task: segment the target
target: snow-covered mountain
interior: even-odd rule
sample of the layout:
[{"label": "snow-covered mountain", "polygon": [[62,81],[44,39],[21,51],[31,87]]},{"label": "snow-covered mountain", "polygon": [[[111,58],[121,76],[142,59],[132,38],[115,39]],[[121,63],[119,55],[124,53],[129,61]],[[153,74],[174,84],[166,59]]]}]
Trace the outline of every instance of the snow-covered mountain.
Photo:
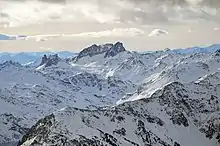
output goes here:
[{"label": "snow-covered mountain", "polygon": [[0,106],[2,109],[0,112],[0,143],[14,142],[20,140],[19,145],[25,146],[36,145],[57,145],[61,146],[84,145],[95,145],[99,146],[106,145],[119,146],[117,145],[182,146],[190,146],[194,145],[205,146],[218,146],[219,132],[219,120],[220,74],[219,70],[220,56],[218,45],[210,46],[214,48],[208,51],[201,51],[193,48],[179,51],[177,50],[167,50],[148,53],[142,53],[132,52],[125,49],[122,43],[118,42],[114,44],[92,45],[84,49],[75,56],[63,60],[59,55],[44,55],[39,63],[38,67],[28,66],[22,66],[21,64],[10,61],[0,64]]},{"label": "snow-covered mountain", "polygon": [[188,54],[203,53],[211,53],[216,51],[219,50],[220,46],[220,44],[211,44],[213,45],[209,45],[204,47],[200,47],[196,46],[198,47],[193,47],[182,49],[177,49],[171,51],[174,53],[184,54]]},{"label": "snow-covered mountain", "polygon": [[18,62],[23,65],[29,65],[34,63],[35,62],[39,61],[44,54],[50,55],[57,54],[58,54],[60,58],[64,59],[68,57],[70,57],[76,54],[71,52],[65,51],[61,51],[63,52],[52,53],[54,52],[26,52],[16,53],[0,52],[0,63],[4,63],[6,61],[11,61],[9,60],[16,62]]},{"label": "snow-covered mountain", "polygon": [[15,40],[17,38],[9,36],[7,36],[9,35],[0,34],[0,40]]},{"label": "snow-covered mountain", "polygon": [[11,40],[25,40],[26,38],[26,36],[24,35],[12,35],[4,34],[0,34],[0,41]]},{"label": "snow-covered mountain", "polygon": [[[57,145],[61,146],[65,145],[69,146],[76,145],[95,145],[102,146],[106,145],[117,146],[117,145],[136,146],[190,146],[194,145],[203,146],[217,146],[219,123],[214,123],[219,120],[218,111],[219,93],[214,92],[215,84],[210,90],[206,90],[207,84],[201,83],[196,84],[192,83],[190,84],[193,89],[190,88],[178,82],[174,82],[164,87],[162,90],[158,90],[155,94],[150,97],[135,101],[122,104],[112,107],[95,110],[87,110],[69,107],[58,111],[42,119],[35,124],[23,138],[20,144],[24,145]],[[199,93],[197,89],[203,90]],[[217,113],[213,113],[214,110]]]}]

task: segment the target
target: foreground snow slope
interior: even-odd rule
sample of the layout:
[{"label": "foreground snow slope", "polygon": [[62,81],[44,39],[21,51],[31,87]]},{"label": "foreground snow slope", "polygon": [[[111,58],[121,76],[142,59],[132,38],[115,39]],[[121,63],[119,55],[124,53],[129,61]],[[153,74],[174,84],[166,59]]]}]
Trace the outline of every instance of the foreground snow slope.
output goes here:
[{"label": "foreground snow slope", "polygon": [[218,130],[220,125],[215,121],[219,119],[219,100],[220,93],[219,91],[220,85],[215,81],[220,79],[220,73],[216,73],[196,83],[193,82],[185,85],[178,82],[174,82],[167,85],[162,89],[154,93],[151,97],[125,103],[112,107],[95,110],[88,110],[68,107],[60,110],[38,121],[21,140],[20,145],[57,145],[61,146],[80,145],[96,145],[100,146],[109,145],[113,146],[122,145],[133,146],[131,145],[142,146],[146,145],[159,146],[190,146],[194,145],[203,146],[218,146],[219,132]]},{"label": "foreground snow slope", "polygon": [[[41,62],[37,67],[29,66],[22,66],[21,64],[10,61],[0,64],[0,106],[2,109],[0,112],[0,143],[17,141],[25,134],[21,142],[24,145],[34,145],[33,142],[48,145],[51,143],[60,143],[55,140],[66,141],[66,145],[73,145],[72,142],[81,143],[93,142],[114,145],[129,145],[133,142],[139,145],[147,145],[148,142],[152,145],[173,145],[178,146],[178,144],[185,146],[198,145],[217,145],[218,131],[215,126],[218,118],[219,106],[218,98],[220,93],[219,84],[219,73],[220,53],[218,50],[218,45],[211,46],[211,51],[201,51],[193,48],[188,52],[182,49],[181,53],[176,50],[168,50],[142,54],[140,53],[127,51],[120,42],[113,44],[93,45],[82,50],[77,56],[66,59],[61,59],[59,55],[43,56]],[[54,114],[39,122],[30,129],[39,119],[52,113]],[[124,117],[117,119],[112,121],[113,117],[117,117],[118,114]],[[141,136],[140,131],[146,133],[145,137]],[[109,142],[110,137],[114,142]],[[46,131],[42,133],[42,127]],[[104,132],[109,134],[100,134]],[[133,110],[129,109],[130,105]]]}]

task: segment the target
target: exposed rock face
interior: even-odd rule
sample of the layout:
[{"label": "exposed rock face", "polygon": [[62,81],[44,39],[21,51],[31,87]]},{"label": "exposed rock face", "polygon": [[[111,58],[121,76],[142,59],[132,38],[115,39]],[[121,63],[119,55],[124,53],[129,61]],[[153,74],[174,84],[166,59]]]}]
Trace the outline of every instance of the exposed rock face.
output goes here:
[{"label": "exposed rock face", "polygon": [[4,68],[11,67],[19,68],[23,66],[19,63],[18,62],[14,62],[10,60],[11,61],[7,61],[1,64],[0,65],[0,70]]},{"label": "exposed rock face", "polygon": [[120,42],[115,43],[117,44],[111,44],[97,45],[95,44],[89,47],[84,49],[79,53],[77,57],[74,58],[75,61],[79,60],[81,58],[88,56],[88,57],[92,57],[96,55],[103,54],[104,54],[104,58],[109,57],[113,57],[117,55],[117,54],[121,52],[126,51],[122,43]]},{"label": "exposed rock face", "polygon": [[117,55],[117,54],[121,52],[126,51],[122,43],[118,42],[112,46],[106,53],[104,56],[105,58],[108,57],[113,57]]},{"label": "exposed rock face", "polygon": [[110,44],[100,45],[99,46],[95,44],[91,46],[82,50],[78,55],[76,58],[76,60],[77,60],[84,57],[88,56],[90,57],[100,54],[107,52],[113,45],[114,44]]},{"label": "exposed rock face", "polygon": [[216,56],[220,56],[220,49],[219,49],[215,51],[214,55]]},{"label": "exposed rock face", "polygon": [[[191,85],[185,85],[178,82],[174,82],[167,85],[162,89],[157,91],[149,98],[139,100],[125,103],[113,107],[105,108],[101,108],[97,110],[88,110],[69,107],[53,114],[53,120],[47,120],[47,117],[41,120],[46,122],[39,122],[31,128],[27,135],[26,134],[20,143],[23,146],[34,139],[34,141],[28,144],[28,146],[41,145],[46,145],[50,144],[67,146],[76,145],[117,146],[125,145],[128,146],[172,146],[191,146],[193,142],[199,145],[204,142],[204,146],[208,145],[212,146],[210,139],[211,139],[216,135],[215,139],[219,140],[220,125],[216,118],[218,116],[214,116],[201,128],[200,128],[202,121],[199,120],[205,115],[209,117],[209,112],[204,113],[204,111],[218,106],[218,104],[214,104],[212,108],[200,105],[210,101],[208,98],[204,99],[203,97],[207,97],[209,93],[206,95],[197,92],[197,89],[193,92],[187,87]],[[203,142],[195,141],[190,138],[196,135]],[[187,142],[179,137],[182,136],[192,140]],[[204,87],[204,84],[198,84],[196,88],[198,88]],[[194,94],[202,94],[199,96],[193,98]],[[210,100],[217,100],[213,95]],[[178,128],[178,133],[172,133]],[[52,123],[49,126],[43,123]],[[198,132],[199,128],[204,135]],[[194,134],[190,135],[189,130]],[[42,128],[46,130],[41,131]],[[50,131],[48,132],[44,133],[44,131]]]},{"label": "exposed rock face", "polygon": [[50,55],[48,58],[47,55],[44,55],[42,58],[42,62],[41,60],[40,66],[43,65],[45,65],[45,67],[48,67],[52,65],[57,65],[57,63],[61,60],[58,56],[58,54],[53,54],[55,55]]},{"label": "exposed rock face", "polygon": [[205,134],[206,138],[213,139],[217,139],[217,140],[220,144],[220,112],[219,112],[217,113],[216,113],[210,116],[208,120],[200,129],[201,132]]},{"label": "exposed rock face", "polygon": [[[22,144],[25,141],[29,139],[27,138],[33,136],[32,134],[34,133],[32,133],[40,124],[41,126],[38,130],[38,134],[44,135],[45,136],[49,136],[50,131],[49,131],[48,127],[51,127],[54,122],[55,122],[55,118],[53,114],[51,115],[50,115],[39,121],[38,122],[36,125],[37,126],[34,126],[30,129],[28,134],[24,136],[20,142],[19,141],[18,146]],[[33,140],[34,145],[38,143],[37,140],[37,138],[34,142]],[[47,137],[43,137],[41,138],[45,138]]]},{"label": "exposed rock face", "polygon": [[44,55],[42,58],[42,60],[40,64],[40,66],[46,63],[48,59],[47,56],[48,55]]},{"label": "exposed rock face", "polygon": [[[20,145],[25,145],[29,141],[33,141],[27,145],[31,145],[29,146],[49,144],[63,146],[81,145],[92,146],[92,145],[97,146],[118,146],[122,145],[133,146],[133,145],[140,146],[145,145],[170,146],[175,144],[171,139],[167,141],[162,140],[149,129],[146,128],[146,125],[152,124],[158,127],[162,127],[164,123],[161,119],[151,114],[147,114],[146,108],[144,108],[144,101],[140,101],[133,105],[129,103],[110,109],[103,109],[94,111],[86,110],[75,108],[67,108],[63,111],[59,111],[59,112],[46,117],[38,122],[38,123],[29,130],[28,134],[23,137],[19,144]],[[64,119],[68,117],[69,116],[71,122],[81,124],[81,128],[86,130],[86,132],[81,131],[77,132],[78,127],[73,128],[67,127],[70,125],[62,125],[67,121],[59,120],[60,119]],[[56,129],[59,131],[64,129],[65,133],[55,133]],[[139,108],[143,108],[143,111],[139,112]],[[132,129],[125,125],[128,124],[134,131],[130,130]],[[103,120],[109,121],[108,123],[104,123]],[[88,131],[86,129],[88,128]]]}]

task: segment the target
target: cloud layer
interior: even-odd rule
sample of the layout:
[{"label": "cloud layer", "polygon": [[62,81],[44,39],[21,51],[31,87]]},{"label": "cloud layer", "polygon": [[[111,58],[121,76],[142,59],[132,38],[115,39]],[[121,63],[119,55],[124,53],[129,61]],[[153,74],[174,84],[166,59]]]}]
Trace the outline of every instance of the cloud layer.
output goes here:
[{"label": "cloud layer", "polygon": [[28,40],[45,41],[51,40],[53,39],[69,37],[87,38],[93,38],[110,37],[128,37],[143,36],[145,32],[143,30],[136,28],[116,28],[112,29],[103,31],[93,32],[86,32],[71,34],[51,34],[37,35],[22,37],[21,39],[21,37],[18,39]]},{"label": "cloud layer", "polygon": [[62,21],[85,22],[112,23],[131,23],[146,24],[169,23],[182,23],[202,21],[204,20],[215,21],[220,21],[220,9],[219,11],[220,4],[220,0],[110,0],[43,0],[35,0],[29,1],[21,0],[17,1],[9,0],[0,0],[0,26],[15,26],[34,23],[41,23],[49,21]]}]

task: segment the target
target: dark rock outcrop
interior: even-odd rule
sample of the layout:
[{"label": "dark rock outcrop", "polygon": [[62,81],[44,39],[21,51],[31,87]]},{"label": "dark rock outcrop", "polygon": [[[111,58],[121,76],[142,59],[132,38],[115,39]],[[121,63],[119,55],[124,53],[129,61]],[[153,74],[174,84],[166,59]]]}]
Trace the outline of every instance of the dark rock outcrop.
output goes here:
[{"label": "dark rock outcrop", "polygon": [[42,60],[40,66],[46,63],[48,59],[46,53],[42,58]]},{"label": "dark rock outcrop", "polygon": [[214,56],[220,56],[220,49],[219,49],[214,52]]},{"label": "dark rock outcrop", "polygon": [[57,65],[60,60],[61,60],[58,56],[58,54],[53,54],[55,55],[50,55],[48,58],[47,55],[44,55],[42,58],[42,62],[41,60],[40,66],[43,65],[45,65],[45,67],[48,67],[52,65]]},{"label": "dark rock outcrop", "polygon": [[[19,146],[25,142],[27,139],[28,141],[28,138],[33,136],[33,137],[37,135],[39,135],[41,136],[37,138],[40,138],[36,140],[35,139],[34,144],[38,145],[36,144],[38,144],[37,140],[38,140],[48,137],[48,136],[50,132],[49,127],[51,127],[55,121],[55,118],[53,114],[52,114],[48,116],[47,116],[44,118],[40,120],[32,127],[31,128],[27,133],[28,134],[24,135],[22,139],[21,140],[20,142],[19,140],[18,146]],[[37,133],[35,133],[35,132],[37,128]]]},{"label": "dark rock outcrop", "polygon": [[107,51],[104,57],[106,58],[107,57],[113,57],[117,55],[117,54],[121,52],[126,51],[122,43],[118,42],[117,43],[113,45],[110,49],[110,50]]},{"label": "dark rock outcrop", "polygon": [[23,67],[20,63],[16,62],[14,62],[10,60],[11,61],[7,61],[1,64],[0,62],[0,71],[4,71],[9,69],[18,70],[22,69]]},{"label": "dark rock outcrop", "polygon": [[119,53],[125,51],[126,51],[126,50],[121,42],[116,42],[118,43],[112,44],[97,45],[95,44],[82,50],[78,55],[79,56],[74,57],[73,60],[76,61],[77,61],[82,58],[88,56],[88,57],[92,57],[96,55],[103,54],[104,54],[104,58],[110,57],[114,57],[115,56]]},{"label": "dark rock outcrop", "polygon": [[14,62],[10,60],[11,61],[7,61],[1,64],[0,65],[0,70],[4,68],[10,67],[11,66],[16,67],[20,68],[18,67],[22,67],[23,66],[19,63],[18,62]]},{"label": "dark rock outcrop", "polygon": [[84,57],[88,56],[90,57],[104,53],[108,51],[113,45],[113,44],[97,45],[95,44],[82,50],[75,59],[76,60],[77,60]]}]

